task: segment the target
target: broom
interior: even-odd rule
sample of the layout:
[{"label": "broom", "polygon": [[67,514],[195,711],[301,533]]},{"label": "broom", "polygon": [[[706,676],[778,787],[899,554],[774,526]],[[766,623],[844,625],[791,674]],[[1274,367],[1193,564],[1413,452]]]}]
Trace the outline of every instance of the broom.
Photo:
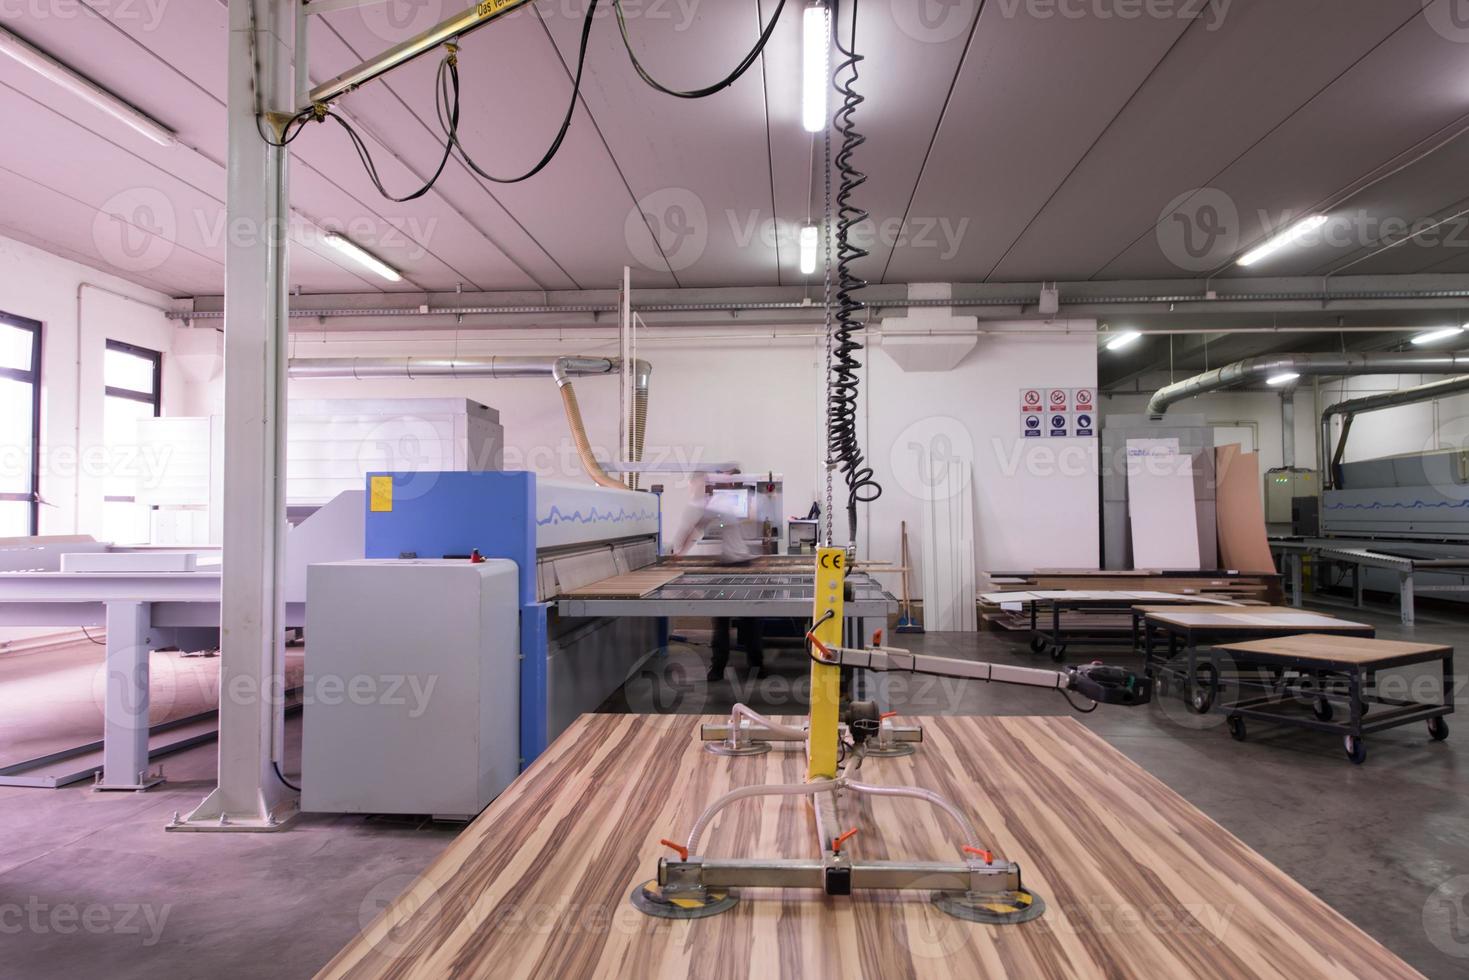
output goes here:
[{"label": "broom", "polygon": [[910,566],[909,545],[906,529],[906,520],[901,525],[901,539],[900,554],[902,599],[900,609],[900,616],[895,627],[895,633],[920,634],[925,632],[923,627],[912,618],[909,591],[909,570]]}]

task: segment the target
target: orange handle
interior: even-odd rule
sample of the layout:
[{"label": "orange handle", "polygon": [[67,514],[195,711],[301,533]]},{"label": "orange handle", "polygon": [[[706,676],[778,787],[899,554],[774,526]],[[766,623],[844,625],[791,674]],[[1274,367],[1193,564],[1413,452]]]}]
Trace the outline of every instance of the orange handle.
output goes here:
[{"label": "orange handle", "polygon": [[873,633],[873,640],[874,646],[879,647],[882,645],[883,629],[879,628]]},{"label": "orange handle", "polygon": [[832,659],[829,648],[824,645],[820,640],[815,637],[814,633],[808,632],[806,635],[807,640],[820,651],[824,659],[828,660]]},{"label": "orange handle", "polygon": [[966,845],[961,849],[966,853],[972,854],[982,858],[986,864],[994,864],[993,854],[990,851]]},{"label": "orange handle", "polygon": [[668,847],[678,853],[681,859],[687,861],[689,854],[688,848],[684,846],[667,839],[660,839],[660,844]]},{"label": "orange handle", "polygon": [[855,827],[834,838],[832,848],[834,853],[840,853],[841,848],[844,843],[858,833],[858,828]]},{"label": "orange handle", "polygon": [[896,711],[890,711],[888,712],[882,713],[878,716],[880,721],[885,720],[892,717],[894,717],[899,713]]}]

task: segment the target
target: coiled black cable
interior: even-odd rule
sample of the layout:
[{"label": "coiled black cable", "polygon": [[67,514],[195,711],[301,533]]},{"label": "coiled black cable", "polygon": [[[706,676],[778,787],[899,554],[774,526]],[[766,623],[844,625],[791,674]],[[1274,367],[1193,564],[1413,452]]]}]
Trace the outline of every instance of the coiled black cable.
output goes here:
[{"label": "coiled black cable", "polygon": [[828,435],[828,463],[840,469],[848,489],[849,542],[857,538],[857,504],[875,501],[883,493],[872,468],[865,463],[858,432],[858,398],[862,363],[856,356],[865,346],[853,336],[860,328],[856,315],[866,307],[856,294],[868,284],[853,271],[853,264],[870,253],[851,240],[851,228],[868,219],[868,213],[853,203],[853,193],[868,179],[853,163],[853,153],[866,139],[854,126],[855,111],[865,100],[855,89],[863,56],[856,52],[857,0],[851,0],[850,44],[843,46],[839,24],[839,0],[832,0],[832,28],[834,45],[843,60],[836,66],[832,78],[843,99],[834,121],[842,142],[833,162],[840,177],[836,198],[837,286],[835,297],[836,307],[827,413]]}]

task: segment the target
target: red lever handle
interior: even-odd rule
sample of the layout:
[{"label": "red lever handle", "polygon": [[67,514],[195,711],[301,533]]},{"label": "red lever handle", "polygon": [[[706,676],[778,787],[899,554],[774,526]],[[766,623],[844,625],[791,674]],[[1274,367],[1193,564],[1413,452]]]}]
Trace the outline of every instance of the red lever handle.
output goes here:
[{"label": "red lever handle", "polygon": [[667,839],[660,839],[660,844],[668,847],[678,853],[681,859],[687,861],[689,854],[688,848],[684,846]]},{"label": "red lever handle", "polygon": [[855,827],[834,838],[832,848],[834,853],[839,853],[843,844],[849,839],[858,833],[858,828]]},{"label": "red lever handle", "polygon": [[986,864],[994,864],[993,854],[990,851],[966,845],[961,849],[966,853],[972,854],[982,858]]}]

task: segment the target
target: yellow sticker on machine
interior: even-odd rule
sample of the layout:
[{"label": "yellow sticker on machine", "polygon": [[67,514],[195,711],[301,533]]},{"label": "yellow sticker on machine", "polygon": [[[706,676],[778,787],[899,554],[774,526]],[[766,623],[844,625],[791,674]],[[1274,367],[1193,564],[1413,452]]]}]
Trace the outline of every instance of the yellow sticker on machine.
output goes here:
[{"label": "yellow sticker on machine", "polygon": [[371,512],[391,512],[393,508],[393,481],[391,476],[371,476],[370,481],[370,493],[369,508]]}]

